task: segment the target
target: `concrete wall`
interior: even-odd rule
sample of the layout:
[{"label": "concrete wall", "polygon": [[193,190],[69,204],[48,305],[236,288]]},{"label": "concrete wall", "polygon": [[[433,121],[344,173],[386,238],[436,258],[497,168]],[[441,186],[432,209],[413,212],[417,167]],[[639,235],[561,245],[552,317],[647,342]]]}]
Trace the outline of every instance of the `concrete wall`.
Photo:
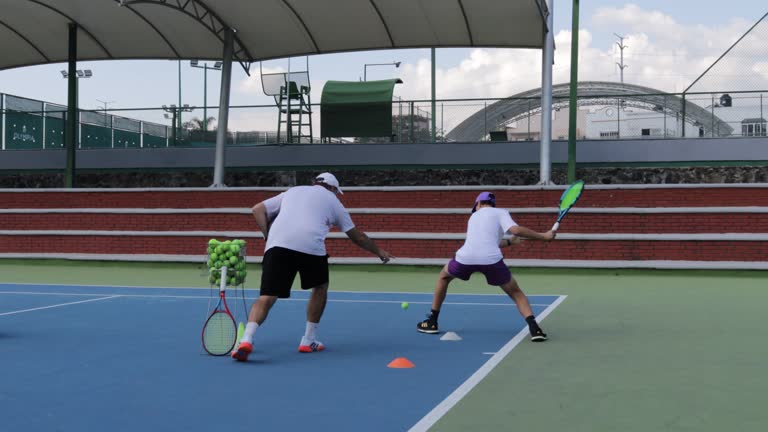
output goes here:
[{"label": "concrete wall", "polygon": [[[539,142],[515,142],[509,143],[483,142],[479,143],[396,144],[330,144],[241,147],[227,147],[226,165],[230,167],[348,167],[403,165],[435,166],[472,166],[514,164],[537,164],[539,159]],[[658,139],[609,141],[582,141],[578,143],[577,162],[584,163],[681,162],[692,161],[768,161],[768,138],[691,139],[670,140]],[[161,148],[157,149],[130,149],[80,150],[77,155],[77,167],[81,169],[204,168],[213,166],[214,148]],[[64,150],[26,151],[3,151],[0,158],[0,170],[62,170],[66,162]],[[567,162],[567,142],[555,141],[552,150],[552,160],[556,163]]]}]

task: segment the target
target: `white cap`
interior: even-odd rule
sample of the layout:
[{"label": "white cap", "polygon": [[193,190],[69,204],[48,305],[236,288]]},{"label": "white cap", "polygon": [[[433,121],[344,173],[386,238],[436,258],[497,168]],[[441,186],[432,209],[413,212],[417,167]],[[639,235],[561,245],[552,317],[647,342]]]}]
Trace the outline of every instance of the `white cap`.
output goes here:
[{"label": "white cap", "polygon": [[322,173],[315,177],[315,182],[324,183],[328,185],[336,188],[339,194],[343,194],[338,181],[336,177],[332,174],[328,172],[324,172],[326,173]]}]

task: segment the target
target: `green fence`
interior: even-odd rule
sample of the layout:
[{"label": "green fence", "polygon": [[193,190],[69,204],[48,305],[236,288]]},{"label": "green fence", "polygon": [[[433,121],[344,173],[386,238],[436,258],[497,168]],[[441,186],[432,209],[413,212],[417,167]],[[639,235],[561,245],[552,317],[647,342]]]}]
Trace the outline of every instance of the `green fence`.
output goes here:
[{"label": "green fence", "polygon": [[[0,132],[5,150],[43,150],[64,148],[67,108],[63,106],[11,95],[0,94],[0,108],[3,114],[0,123]],[[78,127],[76,131],[80,149],[137,148],[168,147],[169,126],[111,115],[96,111],[85,111],[81,110],[78,115]]]},{"label": "green fence", "polygon": [[[577,140],[671,139],[675,138],[768,137],[768,91],[747,91],[724,93],[691,93],[685,94],[649,93],[650,89],[617,83],[580,83],[577,120]],[[314,137],[302,137],[301,144],[329,142],[350,144],[383,142],[406,143],[431,142],[434,136],[437,142],[531,141],[540,139],[541,111],[539,90],[532,90],[513,97],[500,98],[437,100],[433,112],[431,100],[405,100],[395,97],[391,109],[391,137],[335,137],[321,141],[319,134],[322,126],[320,105],[313,105],[307,117],[313,119]],[[215,118],[206,123],[208,130],[203,132],[199,119],[205,111],[202,107],[186,107],[182,110],[166,108],[113,109],[112,113],[96,110],[81,110],[78,115],[77,142],[80,149],[188,147],[214,147],[217,137]],[[32,150],[63,149],[67,107],[0,93],[0,107],[3,113],[0,129],[4,150]],[[278,111],[276,105],[230,106],[230,123],[226,137],[226,146],[253,146],[285,143],[287,134],[277,137]],[[567,84],[553,85],[552,140],[567,140],[569,130]],[[207,107],[207,112],[216,112],[219,107]],[[271,124],[275,128],[265,131],[256,128],[269,128]],[[433,116],[435,128],[432,132]]]}]

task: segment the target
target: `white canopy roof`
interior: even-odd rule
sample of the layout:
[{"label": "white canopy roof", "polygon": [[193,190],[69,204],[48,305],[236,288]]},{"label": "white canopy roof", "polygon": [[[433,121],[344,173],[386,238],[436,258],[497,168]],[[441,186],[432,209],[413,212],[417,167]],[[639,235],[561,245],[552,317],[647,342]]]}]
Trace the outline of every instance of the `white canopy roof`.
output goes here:
[{"label": "white canopy roof", "polygon": [[427,47],[490,47],[543,48],[546,23],[546,4],[544,0],[0,0],[0,69],[68,61],[68,23],[76,23],[78,27],[78,60],[131,59],[221,59],[223,51],[224,28],[235,28],[235,59],[244,63],[291,56],[363,50]]}]

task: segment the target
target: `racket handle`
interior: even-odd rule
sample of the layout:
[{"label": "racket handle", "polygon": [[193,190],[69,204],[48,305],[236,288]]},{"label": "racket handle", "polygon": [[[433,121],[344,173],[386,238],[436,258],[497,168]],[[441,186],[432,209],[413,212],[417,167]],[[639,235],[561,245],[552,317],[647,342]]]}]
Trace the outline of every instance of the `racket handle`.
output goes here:
[{"label": "racket handle", "polygon": [[225,289],[227,282],[227,276],[228,278],[227,271],[227,267],[222,265],[221,270],[220,288],[220,292],[226,291],[225,290]]},{"label": "racket handle", "polygon": [[556,232],[559,228],[560,224],[561,223],[557,222],[552,226],[551,231],[555,231]]}]

